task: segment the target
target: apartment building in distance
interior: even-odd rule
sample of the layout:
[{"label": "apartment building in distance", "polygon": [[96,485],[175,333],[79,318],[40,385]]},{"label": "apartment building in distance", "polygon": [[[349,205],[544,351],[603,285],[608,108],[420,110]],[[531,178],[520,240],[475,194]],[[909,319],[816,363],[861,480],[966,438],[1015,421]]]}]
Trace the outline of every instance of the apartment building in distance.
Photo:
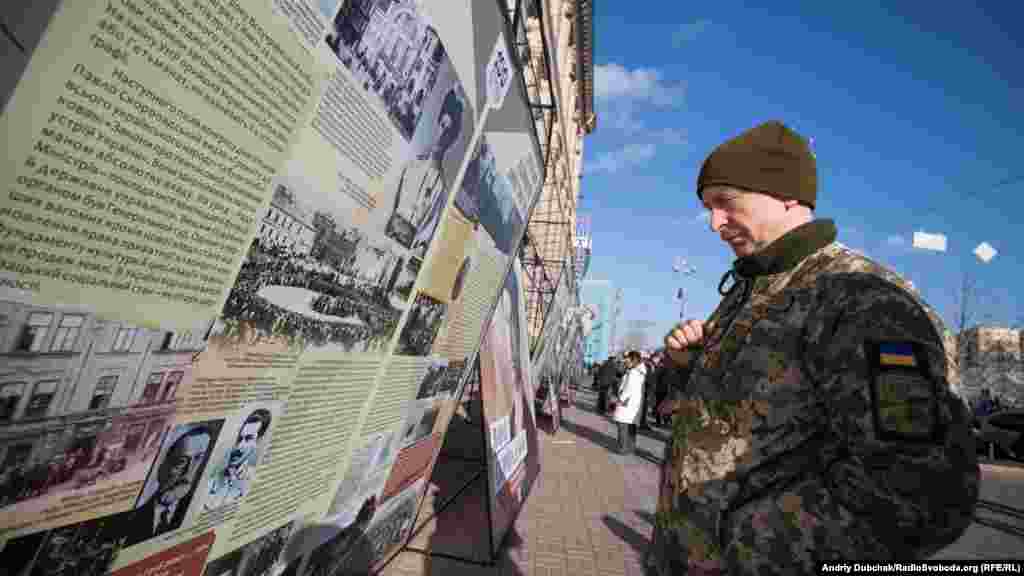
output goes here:
[{"label": "apartment building in distance", "polygon": [[960,340],[962,347],[963,361],[968,364],[983,362],[987,359],[1021,359],[1024,352],[1024,340],[1022,340],[1022,330],[995,326],[977,326],[962,332]]}]

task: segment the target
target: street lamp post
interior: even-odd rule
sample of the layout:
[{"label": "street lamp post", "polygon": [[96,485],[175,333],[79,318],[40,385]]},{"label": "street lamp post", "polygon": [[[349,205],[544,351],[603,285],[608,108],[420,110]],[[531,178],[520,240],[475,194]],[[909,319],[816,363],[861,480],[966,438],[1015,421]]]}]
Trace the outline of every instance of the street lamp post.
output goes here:
[{"label": "street lamp post", "polygon": [[[673,266],[673,271],[681,275],[683,279],[696,274],[696,268],[688,264],[684,258],[677,257]],[[680,320],[681,322],[685,321],[686,314],[687,292],[685,286],[680,286],[675,297],[681,301]]]}]

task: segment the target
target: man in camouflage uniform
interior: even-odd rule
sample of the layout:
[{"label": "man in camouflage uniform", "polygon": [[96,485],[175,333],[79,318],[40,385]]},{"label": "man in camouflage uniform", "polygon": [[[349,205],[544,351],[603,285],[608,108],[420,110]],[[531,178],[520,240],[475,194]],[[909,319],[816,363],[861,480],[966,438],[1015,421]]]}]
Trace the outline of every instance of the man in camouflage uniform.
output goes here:
[{"label": "man in camouflage uniform", "polygon": [[944,328],[938,317],[897,274],[836,242],[836,228],[832,220],[815,220],[816,161],[804,139],[780,123],[770,121],[720,145],[705,161],[698,179],[698,195],[711,214],[711,226],[739,257],[718,287],[724,300],[706,322],[691,320],[674,328],[665,339],[666,351],[682,374],[660,409],[673,415],[673,435],[666,449],[655,533],[647,563],[655,574],[793,575],[818,573],[824,562],[925,558],[953,542],[969,525],[978,493],[979,469],[968,429],[966,407],[954,393],[957,375],[954,356],[944,346]]}]

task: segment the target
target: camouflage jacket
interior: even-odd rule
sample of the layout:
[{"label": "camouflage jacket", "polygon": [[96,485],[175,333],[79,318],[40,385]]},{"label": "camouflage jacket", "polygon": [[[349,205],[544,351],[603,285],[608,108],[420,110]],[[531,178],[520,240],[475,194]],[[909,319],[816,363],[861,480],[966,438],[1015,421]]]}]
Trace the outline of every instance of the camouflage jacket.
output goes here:
[{"label": "camouflage jacket", "polygon": [[704,347],[693,351],[680,384],[670,392],[674,410],[672,438],[667,447],[650,562],[657,573],[679,575],[716,567],[728,574],[815,574],[824,561],[922,558],[953,542],[969,525],[978,492],[979,471],[963,402],[954,393],[957,367],[941,321],[901,277],[836,242],[833,222],[821,220],[799,227],[751,258],[740,259],[728,275],[735,281],[706,325]]}]

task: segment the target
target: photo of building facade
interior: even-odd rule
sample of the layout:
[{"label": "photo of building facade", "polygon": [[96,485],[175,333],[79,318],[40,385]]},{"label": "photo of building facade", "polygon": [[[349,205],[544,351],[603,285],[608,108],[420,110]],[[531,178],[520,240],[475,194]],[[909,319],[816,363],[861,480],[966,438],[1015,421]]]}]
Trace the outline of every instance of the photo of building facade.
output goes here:
[{"label": "photo of building facade", "polygon": [[144,328],[127,323],[102,320],[83,307],[72,306],[37,306],[12,300],[0,300],[0,431],[0,506],[93,484],[140,466],[156,453],[161,438],[173,419],[179,385],[187,377],[195,355],[204,348],[209,322],[192,330],[178,333]]},{"label": "photo of building facade", "polygon": [[261,223],[258,235],[264,247],[271,248],[280,248],[298,256],[308,256],[312,251],[319,232],[314,225],[314,218],[304,207],[297,203],[293,192],[283,185],[277,185],[269,207]]},{"label": "photo of building facade", "polygon": [[413,0],[351,0],[345,4],[334,19],[332,31],[326,40],[328,45],[364,89],[373,93],[382,101],[392,121],[407,140],[411,138],[421,115],[425,99],[433,89],[444,54],[437,32],[422,19]]}]

